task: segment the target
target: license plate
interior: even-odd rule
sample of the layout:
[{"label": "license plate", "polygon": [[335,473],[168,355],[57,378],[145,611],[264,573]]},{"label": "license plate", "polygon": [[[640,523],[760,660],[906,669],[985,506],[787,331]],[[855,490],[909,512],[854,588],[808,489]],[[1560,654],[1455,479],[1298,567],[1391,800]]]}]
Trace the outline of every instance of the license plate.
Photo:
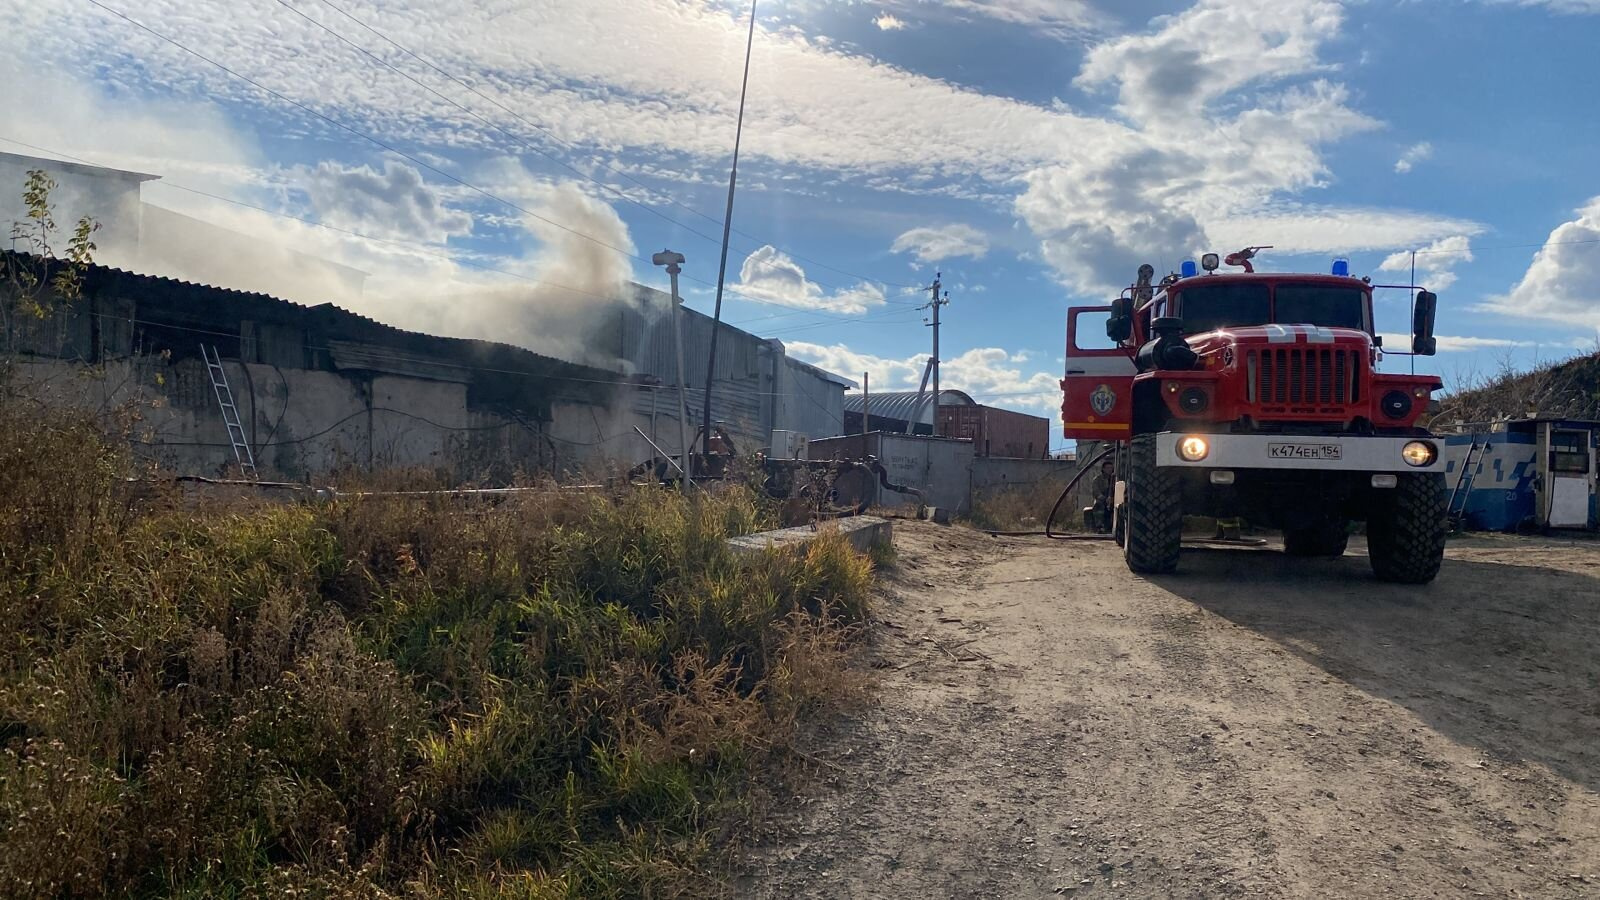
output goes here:
[{"label": "license plate", "polygon": [[1269,448],[1269,457],[1275,459],[1330,460],[1338,460],[1342,458],[1342,446],[1335,444],[1270,443]]}]

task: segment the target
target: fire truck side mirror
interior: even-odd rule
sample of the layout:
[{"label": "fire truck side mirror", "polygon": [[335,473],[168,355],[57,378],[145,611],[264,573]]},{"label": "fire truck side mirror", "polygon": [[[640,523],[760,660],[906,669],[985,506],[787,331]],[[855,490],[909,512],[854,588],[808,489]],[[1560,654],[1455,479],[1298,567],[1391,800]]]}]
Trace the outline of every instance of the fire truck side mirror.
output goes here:
[{"label": "fire truck side mirror", "polygon": [[1121,343],[1131,337],[1133,324],[1133,299],[1125,297],[1120,297],[1112,301],[1111,308],[1111,313],[1106,323],[1106,333],[1108,338],[1114,342]]},{"label": "fire truck side mirror", "polygon": [[1413,308],[1412,343],[1412,353],[1419,355],[1434,356],[1437,348],[1434,332],[1437,298],[1433,292],[1421,291],[1416,296]]}]

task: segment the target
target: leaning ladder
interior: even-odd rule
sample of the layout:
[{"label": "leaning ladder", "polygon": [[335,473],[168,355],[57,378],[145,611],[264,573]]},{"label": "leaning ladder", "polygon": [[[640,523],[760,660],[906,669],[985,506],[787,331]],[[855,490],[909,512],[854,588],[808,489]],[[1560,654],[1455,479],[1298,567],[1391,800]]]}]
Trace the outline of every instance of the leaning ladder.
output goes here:
[{"label": "leaning ladder", "polygon": [[213,346],[201,343],[201,349],[219,405],[236,461],[245,477],[253,481],[259,479],[252,451],[246,438],[218,350]]},{"label": "leaning ladder", "polygon": [[1453,526],[1459,527],[1460,522],[1464,519],[1469,497],[1477,472],[1490,445],[1489,439],[1481,443],[1474,437],[1464,460],[1448,502],[1447,515]]}]

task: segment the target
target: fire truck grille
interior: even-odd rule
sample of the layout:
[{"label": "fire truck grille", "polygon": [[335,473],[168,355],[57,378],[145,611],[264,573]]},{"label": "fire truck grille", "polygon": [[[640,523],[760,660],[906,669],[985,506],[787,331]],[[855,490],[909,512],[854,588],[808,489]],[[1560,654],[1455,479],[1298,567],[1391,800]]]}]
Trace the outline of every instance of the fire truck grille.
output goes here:
[{"label": "fire truck grille", "polygon": [[1360,402],[1361,362],[1359,354],[1353,351],[1333,349],[1271,349],[1250,352],[1248,359],[1250,401],[1262,405],[1345,405]]}]

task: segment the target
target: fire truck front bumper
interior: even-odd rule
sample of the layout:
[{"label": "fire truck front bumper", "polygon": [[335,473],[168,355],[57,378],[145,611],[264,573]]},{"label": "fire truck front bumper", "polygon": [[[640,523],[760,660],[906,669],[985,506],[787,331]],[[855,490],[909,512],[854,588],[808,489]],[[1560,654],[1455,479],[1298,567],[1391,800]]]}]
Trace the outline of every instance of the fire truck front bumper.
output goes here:
[{"label": "fire truck front bumper", "polygon": [[1428,473],[1445,471],[1444,441],[1431,437],[1309,436],[1166,432],[1157,436],[1157,465],[1183,468],[1226,469],[1316,470],[1383,473]]}]

